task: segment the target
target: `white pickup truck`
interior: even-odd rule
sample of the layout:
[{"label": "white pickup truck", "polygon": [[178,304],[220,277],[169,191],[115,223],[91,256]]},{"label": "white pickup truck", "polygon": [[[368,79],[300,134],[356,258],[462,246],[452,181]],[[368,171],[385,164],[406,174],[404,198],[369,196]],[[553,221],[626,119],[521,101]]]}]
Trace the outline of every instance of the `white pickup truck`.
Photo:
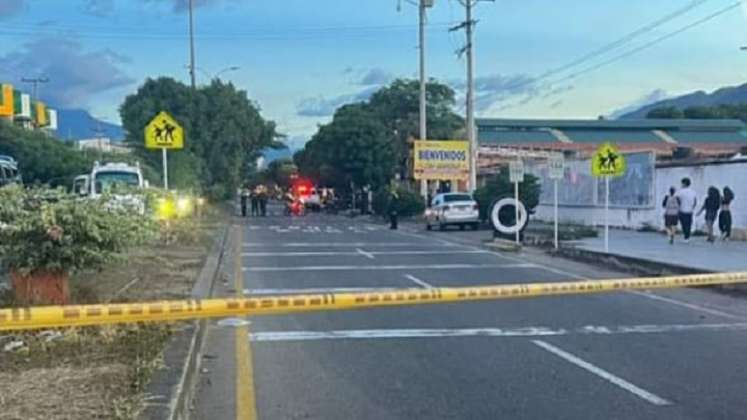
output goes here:
[{"label": "white pickup truck", "polygon": [[[139,164],[133,165],[119,162],[102,164],[96,161],[90,175],[76,177],[78,189],[76,191],[81,195],[85,195],[92,199],[100,198],[103,194],[110,194],[113,198],[112,206],[134,208],[139,214],[145,214],[145,195],[134,194],[132,190],[142,190],[148,187],[148,183],[144,178]],[[85,190],[87,194],[80,192]]]}]

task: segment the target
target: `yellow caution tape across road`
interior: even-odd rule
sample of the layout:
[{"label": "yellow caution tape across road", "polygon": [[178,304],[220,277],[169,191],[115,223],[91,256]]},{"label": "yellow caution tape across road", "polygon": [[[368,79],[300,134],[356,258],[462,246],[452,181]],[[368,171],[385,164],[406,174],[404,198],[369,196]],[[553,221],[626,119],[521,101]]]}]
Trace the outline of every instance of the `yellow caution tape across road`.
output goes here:
[{"label": "yellow caution tape across road", "polygon": [[670,288],[747,283],[747,272],[604,280],[514,284],[468,287],[390,290],[378,292],[352,293],[335,293],[193,300],[167,301],[140,303],[64,306],[52,306],[6,309],[0,310],[0,331],[142,322],[158,322],[205,318],[288,314],[292,313],[380,307],[522,298],[561,295],[574,295],[611,292],[636,289]]}]

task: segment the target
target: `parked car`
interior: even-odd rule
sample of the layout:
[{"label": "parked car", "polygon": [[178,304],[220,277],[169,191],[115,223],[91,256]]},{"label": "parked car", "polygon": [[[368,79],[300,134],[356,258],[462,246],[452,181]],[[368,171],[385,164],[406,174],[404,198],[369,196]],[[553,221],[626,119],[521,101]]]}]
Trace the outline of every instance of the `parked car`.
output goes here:
[{"label": "parked car", "polygon": [[435,196],[425,213],[426,227],[429,231],[434,226],[438,226],[440,230],[445,230],[448,226],[453,225],[458,226],[463,230],[468,226],[475,230],[479,229],[479,207],[477,203],[471,195],[467,193],[443,193]]}]

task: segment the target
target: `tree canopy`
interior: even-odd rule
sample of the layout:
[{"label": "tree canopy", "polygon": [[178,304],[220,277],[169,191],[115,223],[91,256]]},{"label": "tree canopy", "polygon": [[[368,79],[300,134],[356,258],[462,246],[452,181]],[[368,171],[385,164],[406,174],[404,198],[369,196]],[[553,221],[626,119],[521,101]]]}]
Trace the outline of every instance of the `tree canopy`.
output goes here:
[{"label": "tree canopy", "polygon": [[727,104],[712,106],[694,106],[688,107],[683,110],[673,106],[669,106],[656,108],[649,111],[646,116],[648,118],[654,118],[673,119],[678,118],[701,119],[739,119],[747,122],[747,104],[737,104],[735,105]]},{"label": "tree canopy", "polygon": [[[419,138],[419,83],[414,80],[399,79],[375,92],[368,101],[345,105],[337,109],[331,122],[321,126],[304,148],[293,156],[302,173],[323,184],[348,187],[351,181],[358,186],[370,185],[375,188],[383,186],[398,172],[405,179],[410,173],[410,141]],[[455,92],[448,86],[431,80],[427,85],[427,109],[428,139],[443,140],[456,138],[464,126],[463,119],[453,111],[455,103]]]},{"label": "tree canopy", "polygon": [[274,122],[263,119],[258,106],[249,100],[245,91],[238,90],[231,84],[215,80],[209,85],[193,90],[186,85],[173,79],[164,77],[156,79],[148,79],[135,94],[128,96],[120,108],[124,128],[127,134],[126,141],[136,154],[157,167],[161,168],[161,155],[159,151],[144,149],[144,126],[160,111],[167,111],[183,126],[185,133],[185,149],[169,153],[169,176],[170,184],[180,189],[189,188],[205,190],[216,198],[223,198],[232,194],[246,176],[250,167],[264,148],[280,146]]}]

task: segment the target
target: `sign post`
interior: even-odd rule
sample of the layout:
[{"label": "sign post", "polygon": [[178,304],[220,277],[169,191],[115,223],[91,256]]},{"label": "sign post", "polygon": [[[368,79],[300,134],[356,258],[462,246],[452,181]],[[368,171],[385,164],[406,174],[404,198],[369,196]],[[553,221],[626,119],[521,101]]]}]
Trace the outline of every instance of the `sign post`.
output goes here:
[{"label": "sign post", "polygon": [[518,228],[519,224],[519,183],[524,181],[525,171],[523,162],[520,158],[515,161],[509,163],[509,169],[510,182],[514,182],[515,202],[515,221],[517,228],[515,234],[516,245],[520,244],[520,228]]},{"label": "sign post", "polygon": [[605,181],[605,235],[604,240],[605,252],[609,252],[609,197],[610,193],[609,178],[624,175],[626,168],[626,163],[624,157],[613,144],[606,143],[601,145],[592,158],[592,175],[595,177],[604,177]]},{"label": "sign post", "polygon": [[553,180],[554,188],[554,205],[553,209],[554,215],[554,245],[555,249],[559,249],[558,219],[558,181],[564,177],[564,160],[562,155],[553,155],[549,160],[548,167],[549,165],[549,177]]},{"label": "sign post", "polygon": [[168,166],[167,149],[182,149],[184,146],[184,134],[183,129],[176,120],[167,113],[162,111],[146,125],[144,132],[145,142],[146,149],[162,149],[163,175],[164,189],[168,190]]}]

